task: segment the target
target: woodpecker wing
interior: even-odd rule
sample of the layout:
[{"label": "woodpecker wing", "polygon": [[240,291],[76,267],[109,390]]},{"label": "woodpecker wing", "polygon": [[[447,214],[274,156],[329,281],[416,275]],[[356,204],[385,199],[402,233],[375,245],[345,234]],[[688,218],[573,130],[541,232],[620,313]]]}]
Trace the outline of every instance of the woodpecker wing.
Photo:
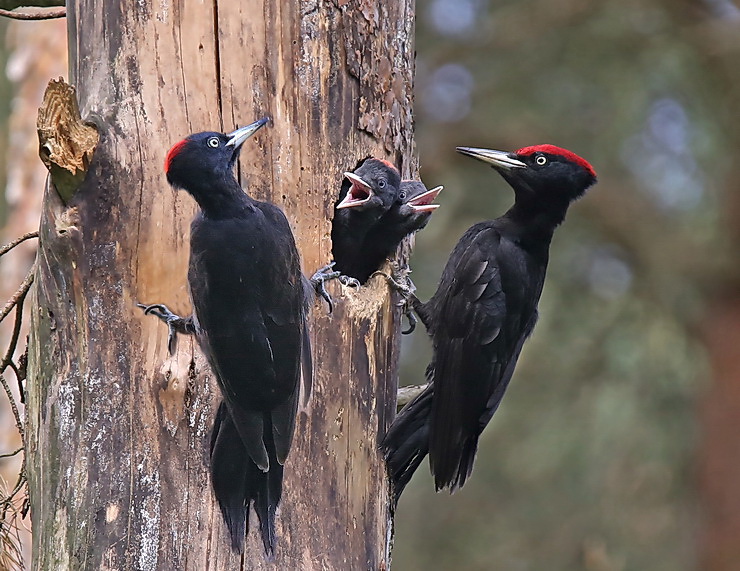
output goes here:
[{"label": "woodpecker wing", "polygon": [[251,212],[247,221],[241,218],[210,220],[199,214],[194,221],[191,231],[190,289],[202,346],[217,376],[228,407],[251,458],[264,471],[269,467],[263,423],[264,416],[276,414],[277,427],[272,428],[276,448],[283,460],[290,446],[292,431],[293,400],[298,387],[303,339],[304,307],[302,278],[293,236],[282,212],[274,206],[259,203],[262,207]]},{"label": "woodpecker wing", "polygon": [[430,460],[437,488],[449,487],[453,489],[463,485],[472,468],[478,437],[485,424],[481,425],[481,419],[487,417],[487,421],[498,406],[508,383],[523,339],[519,304],[515,303],[516,293],[507,291],[507,264],[501,264],[500,257],[507,257],[512,242],[502,237],[498,229],[490,223],[482,223],[472,227],[461,239],[450,257],[437,292],[430,302],[435,315],[433,376],[434,388],[430,435]]},{"label": "woodpecker wing", "polygon": [[273,340],[272,349],[276,374],[279,380],[278,385],[289,396],[271,410],[272,433],[277,459],[280,465],[284,465],[291,446],[298,406],[300,378],[303,374],[306,393],[312,389],[312,365],[310,341],[306,321],[307,307],[305,293],[305,279],[301,271],[299,256],[293,235],[286,217],[279,208],[269,203],[258,203],[267,221],[276,229],[276,251],[267,253],[274,259],[276,254],[280,255],[283,261],[268,287],[275,287],[270,296],[264,295],[269,301],[265,306],[265,321],[267,325],[269,338]]}]

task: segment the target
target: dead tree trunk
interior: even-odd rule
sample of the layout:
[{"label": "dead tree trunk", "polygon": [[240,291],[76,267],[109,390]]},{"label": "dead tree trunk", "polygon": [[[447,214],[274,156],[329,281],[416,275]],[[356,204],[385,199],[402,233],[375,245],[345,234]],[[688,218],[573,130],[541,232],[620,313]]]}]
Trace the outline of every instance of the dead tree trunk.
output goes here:
[{"label": "dead tree trunk", "polygon": [[[188,133],[207,129],[228,130],[269,114],[274,122],[246,145],[240,166],[241,180],[253,196],[281,204],[292,223],[307,272],[330,260],[330,219],[342,172],[369,153],[396,161],[405,176],[414,170],[411,100],[413,69],[413,0],[379,4],[366,0],[159,2],[117,2],[82,0],[68,3],[71,82],[76,85],[82,116],[98,125],[101,137],[86,180],[66,205],[52,186],[46,189],[31,341],[29,379],[29,478],[33,520],[35,569],[236,569],[241,562],[229,549],[226,531],[211,493],[207,472],[207,442],[219,389],[193,341],[182,339],[175,357],[168,359],[165,328],[136,309],[135,302],[164,302],[183,314],[189,311],[186,283],[189,221],[195,209],[192,200],[168,188],[161,169],[168,147]],[[331,286],[337,307],[332,317],[317,303],[312,324],[315,369],[314,394],[299,416],[278,523],[279,542],[274,566],[266,563],[252,522],[242,569],[378,569],[389,567],[389,515],[384,467],[375,446],[395,411],[398,319],[385,285],[377,279],[357,293]]]}]

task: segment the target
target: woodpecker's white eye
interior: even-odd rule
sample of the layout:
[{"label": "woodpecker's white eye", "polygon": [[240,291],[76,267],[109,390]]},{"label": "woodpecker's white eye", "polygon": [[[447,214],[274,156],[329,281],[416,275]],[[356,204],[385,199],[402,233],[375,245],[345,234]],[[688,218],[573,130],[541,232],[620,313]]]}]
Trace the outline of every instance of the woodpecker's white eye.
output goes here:
[{"label": "woodpecker's white eye", "polygon": [[546,164],[547,160],[547,158],[543,156],[539,156],[536,158],[536,162],[538,165],[542,165]]},{"label": "woodpecker's white eye", "polygon": [[216,137],[212,137],[208,139],[207,143],[210,147],[215,148],[219,147],[220,143],[220,140]]}]

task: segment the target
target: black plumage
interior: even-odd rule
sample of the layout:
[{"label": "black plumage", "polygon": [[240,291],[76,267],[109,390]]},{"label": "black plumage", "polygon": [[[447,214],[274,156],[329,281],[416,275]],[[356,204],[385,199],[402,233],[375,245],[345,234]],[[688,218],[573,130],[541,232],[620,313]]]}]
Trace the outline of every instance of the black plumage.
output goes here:
[{"label": "black plumage", "polygon": [[334,269],[363,283],[377,269],[377,265],[373,267],[365,255],[364,246],[367,235],[371,228],[378,223],[399,198],[401,179],[398,170],[389,162],[374,158],[367,158],[352,172],[346,172],[345,176],[335,208],[331,231],[332,245],[332,253],[335,264]]},{"label": "black plumage", "polygon": [[364,281],[383,264],[385,260],[393,256],[400,243],[405,237],[426,227],[432,214],[440,205],[432,203],[444,187],[439,186],[429,190],[421,181],[403,180],[400,184],[398,197],[388,210],[368,231],[362,243],[361,254],[366,268],[363,273],[364,279],[358,277],[359,281]]},{"label": "black plumage", "polygon": [[436,292],[426,304],[410,294],[410,303],[426,327],[433,342],[434,354],[427,373],[429,386],[400,412],[382,443],[397,500],[415,470],[428,453],[437,491],[446,487],[452,491],[464,485],[472,470],[479,436],[497,409],[513,374],[523,344],[534,328],[537,318],[537,306],[544,283],[550,244],[555,229],[563,220],[570,203],[581,196],[596,180],[595,172],[587,162],[573,153],[551,145],[540,145],[509,153],[482,149],[458,148],[459,152],[490,163],[515,190],[515,205],[500,218],[476,224],[466,231],[449,257]]},{"label": "black plumage", "polygon": [[310,387],[310,347],[306,322],[309,287],[301,272],[299,256],[291,229],[283,212],[275,205],[253,199],[242,190],[232,171],[243,142],[267,122],[262,120],[228,134],[207,132],[191,135],[171,148],[166,161],[167,180],[173,187],[185,189],[201,207],[191,225],[188,280],[194,313],[190,320],[174,316],[163,306],[149,306],[145,309],[171,324],[171,332],[194,333],[217,379],[224,399],[216,417],[211,446],[211,469],[213,489],[230,533],[233,549],[242,552],[250,503],[258,515],[266,555],[272,556],[275,548],[275,512],[282,494],[283,467],[291,447],[299,394],[299,383],[303,367],[306,387]]}]

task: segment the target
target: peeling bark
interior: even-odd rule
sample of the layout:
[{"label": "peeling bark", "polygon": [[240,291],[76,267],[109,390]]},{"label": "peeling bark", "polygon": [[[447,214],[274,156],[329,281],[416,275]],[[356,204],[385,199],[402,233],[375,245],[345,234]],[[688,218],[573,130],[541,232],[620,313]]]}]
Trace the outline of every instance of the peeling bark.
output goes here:
[{"label": "peeling bark", "polygon": [[84,179],[94,152],[99,140],[99,135],[94,125],[84,123],[81,118],[74,87],[66,83],[61,79],[49,81],[38,116],[37,125],[39,140],[39,154],[42,161],[49,171],[52,183],[64,202],[68,203]]},{"label": "peeling bark", "polygon": [[[100,139],[86,178],[66,206],[47,184],[45,198],[29,360],[29,474],[34,530],[34,569],[388,569],[390,520],[385,472],[376,444],[395,413],[400,319],[383,279],[376,278],[358,292],[330,284],[337,306],[331,317],[317,303],[311,327],[315,367],[314,394],[298,416],[295,441],[286,468],[285,492],[277,520],[279,541],[274,565],[265,562],[253,520],[243,561],[230,552],[226,530],[210,490],[206,466],[208,435],[219,394],[215,381],[193,341],[182,339],[174,357],[167,358],[167,329],[135,309],[135,302],[163,302],[184,315],[189,310],[186,287],[188,227],[195,206],[189,198],[168,188],[161,167],[169,146],[190,132],[211,129],[229,130],[269,114],[274,126],[261,131],[245,146],[240,163],[241,182],[256,198],[269,199],[283,207],[292,224],[307,273],[330,259],[330,219],[342,172],[368,154],[398,161],[406,178],[415,170],[410,102],[413,72],[413,3],[409,0],[381,7],[368,16],[366,2],[283,2],[279,0],[125,3],[85,0],[68,4],[71,81],[77,88],[81,114],[99,127]],[[367,116],[380,118],[370,129]]]}]

